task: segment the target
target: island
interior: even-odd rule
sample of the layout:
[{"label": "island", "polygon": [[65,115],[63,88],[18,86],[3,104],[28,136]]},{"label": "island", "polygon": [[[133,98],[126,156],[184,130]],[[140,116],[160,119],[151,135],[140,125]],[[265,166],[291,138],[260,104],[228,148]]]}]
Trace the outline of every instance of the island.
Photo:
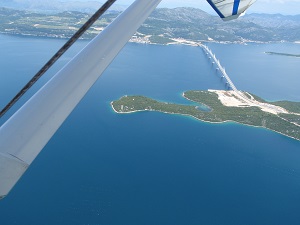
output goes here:
[{"label": "island", "polygon": [[269,103],[258,97],[252,94],[245,92],[214,90],[202,91],[194,90],[192,91],[187,91],[182,94],[184,98],[188,99],[191,103],[187,105],[162,102],[143,96],[124,96],[117,100],[111,102],[111,106],[116,113],[132,113],[142,111],[154,111],[171,114],[176,114],[193,117],[201,121],[213,123],[235,122],[246,125],[265,128],[300,141],[300,102],[296,102],[282,101]]},{"label": "island", "polygon": [[300,57],[300,54],[292,54],[286,53],[272,52],[265,52],[265,54],[274,55],[288,56],[293,57]]}]

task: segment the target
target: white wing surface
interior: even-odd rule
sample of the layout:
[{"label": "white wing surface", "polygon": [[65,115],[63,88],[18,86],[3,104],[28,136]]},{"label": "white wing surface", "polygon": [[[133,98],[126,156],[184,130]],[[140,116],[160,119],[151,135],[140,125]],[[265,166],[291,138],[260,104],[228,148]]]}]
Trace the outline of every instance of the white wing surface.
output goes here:
[{"label": "white wing surface", "polygon": [[0,199],[5,197],[53,135],[60,126],[107,67],[139,27],[160,2],[162,0],[136,0],[132,5],[117,18],[103,31],[95,38],[76,56],[46,84],[11,117],[0,129]]},{"label": "white wing surface", "polygon": [[226,21],[238,18],[238,17],[246,11],[256,0],[207,0],[207,1],[217,13],[224,21]]}]

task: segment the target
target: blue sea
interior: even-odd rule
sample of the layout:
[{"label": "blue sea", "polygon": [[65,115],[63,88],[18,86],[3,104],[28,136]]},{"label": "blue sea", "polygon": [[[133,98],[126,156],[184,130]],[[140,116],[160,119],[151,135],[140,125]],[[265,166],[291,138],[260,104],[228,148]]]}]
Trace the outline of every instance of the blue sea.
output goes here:
[{"label": "blue sea", "polygon": [[[204,123],[188,117],[150,112],[144,112],[122,115],[114,113],[110,106],[110,102],[124,95],[145,95],[159,100],[180,103],[189,103],[180,96],[186,90],[226,89],[226,87],[200,48],[188,46],[164,46],[133,44],[127,45],[88,93],[43,150],[22,178],[8,196],[0,202],[0,225],[9,225],[184,225],[300,225],[300,142],[265,129],[244,126],[236,123],[214,124]],[[266,44],[250,44],[246,45],[209,43],[208,45],[219,59],[238,89],[248,91],[270,101],[277,100],[300,101],[300,58],[263,54],[268,51],[300,54],[300,45],[288,43]],[[50,57],[64,44],[65,40],[0,36],[0,107],[2,108]],[[1,124],[27,99],[80,50],[86,45],[88,41],[80,41],[48,72],[8,115],[0,120]]]}]

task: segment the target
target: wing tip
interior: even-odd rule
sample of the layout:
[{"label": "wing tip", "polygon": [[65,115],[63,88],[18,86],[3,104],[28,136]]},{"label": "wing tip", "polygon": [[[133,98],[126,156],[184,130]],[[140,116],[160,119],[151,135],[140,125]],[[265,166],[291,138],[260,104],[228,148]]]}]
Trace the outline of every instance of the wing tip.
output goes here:
[{"label": "wing tip", "polygon": [[238,15],[234,15],[222,18],[223,21],[230,21],[238,18],[241,14],[236,14]]},{"label": "wing tip", "polygon": [[11,155],[4,153],[0,153],[0,200],[4,198],[7,195],[27,169],[29,165],[15,157]]},{"label": "wing tip", "polygon": [[220,0],[206,0],[217,13],[222,20],[224,21],[228,21],[236,19],[240,16],[244,15],[245,11],[255,2],[258,0],[244,0],[248,2],[248,4],[244,3],[243,5],[240,5],[241,0],[228,0],[228,3],[224,4],[223,2],[226,0],[218,1]]}]

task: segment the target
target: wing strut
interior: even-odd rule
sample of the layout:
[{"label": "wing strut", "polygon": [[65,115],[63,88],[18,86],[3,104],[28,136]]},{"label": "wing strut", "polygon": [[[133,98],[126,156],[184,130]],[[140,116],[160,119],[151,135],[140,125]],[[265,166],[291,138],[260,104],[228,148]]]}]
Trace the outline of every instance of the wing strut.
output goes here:
[{"label": "wing strut", "polygon": [[4,107],[0,113],[0,118],[22,97],[30,88],[33,84],[37,82],[48,69],[66,52],[82,35],[85,31],[89,29],[92,24],[109,9],[109,7],[117,0],[109,0],[104,4],[103,4],[101,8],[97,11],[95,13],[74,35],[64,44],[48,62],[44,65],[28,83],[22,88],[20,92],[18,92],[16,96]]}]

